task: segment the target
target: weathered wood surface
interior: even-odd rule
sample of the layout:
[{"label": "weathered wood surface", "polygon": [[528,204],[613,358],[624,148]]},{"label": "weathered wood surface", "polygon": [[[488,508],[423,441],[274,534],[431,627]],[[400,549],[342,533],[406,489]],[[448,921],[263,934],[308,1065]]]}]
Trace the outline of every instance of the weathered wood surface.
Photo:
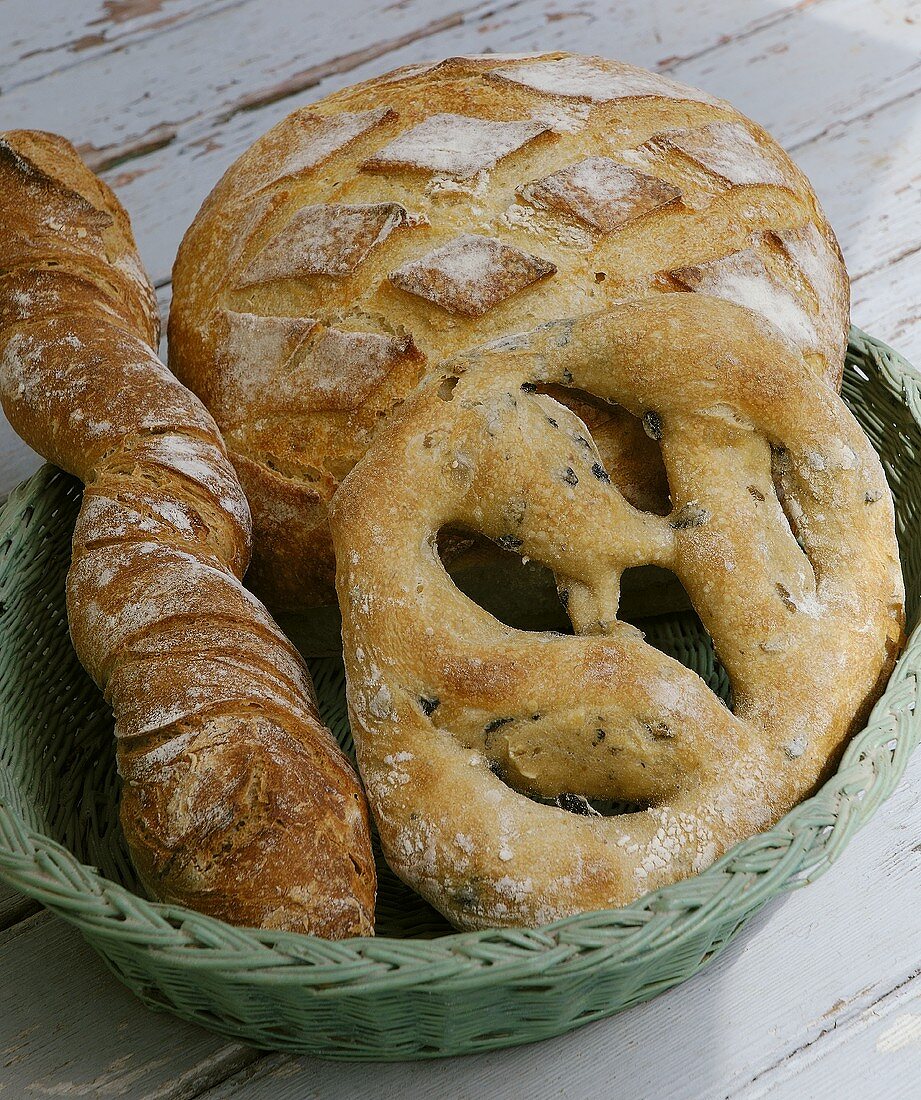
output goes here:
[{"label": "weathered wood surface", "polygon": [[162,1100],[194,1096],[245,1067],[257,1057],[254,1052],[197,1028],[178,1026],[170,1016],[146,1011],[134,997],[112,977],[78,932],[44,912],[31,916],[0,935],[0,972],[3,976],[0,1022],[0,1096],[14,1100],[29,1097],[158,1097]]},{"label": "weathered wood surface", "polygon": [[[81,146],[127,204],[164,313],[169,306],[169,268],[182,233],[220,172],[257,136],[290,110],[336,88],[407,62],[454,53],[559,48],[612,54],[670,73],[728,98],[775,133],[810,175],[841,240],[852,273],[854,321],[921,362],[921,2],[917,0],[465,0],[341,0],[336,5],[269,0],[3,0],[0,57],[0,125],[57,128]],[[651,1003],[539,1047],[433,1064],[368,1068],[258,1054],[144,1009],[121,987],[71,928],[0,888],[0,1096],[75,1096],[295,1098],[312,1097],[599,1097],[909,1097],[921,1092],[921,757],[899,790],[824,880],[770,908],[723,958],[691,982]],[[0,493],[8,490],[39,463],[0,421]]]}]

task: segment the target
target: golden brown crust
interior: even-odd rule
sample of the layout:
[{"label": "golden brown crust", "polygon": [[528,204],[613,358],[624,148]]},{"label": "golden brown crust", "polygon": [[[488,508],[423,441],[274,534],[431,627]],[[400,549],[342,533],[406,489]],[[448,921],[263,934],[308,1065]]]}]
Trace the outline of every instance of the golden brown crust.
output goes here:
[{"label": "golden brown crust", "polygon": [[[352,728],[360,765],[385,855],[397,873],[461,928],[539,924],[580,911],[614,907],[706,867],[734,843],[770,825],[813,789],[879,691],[902,640],[903,596],[891,498],[878,457],[836,393],[813,374],[795,347],[755,312],[714,297],[676,293],[615,305],[607,313],[544,326],[449,363],[419,386],[342,484],[331,505]],[[459,524],[554,570],[576,636],[507,627],[457,591],[434,550],[439,531]],[[645,563],[672,570],[687,589],[732,683],[731,711],[694,673],[650,645],[618,615],[622,571]],[[635,509],[620,493],[584,423],[541,389],[563,383],[614,402],[642,421],[660,442],[673,502],[668,516]],[[593,816],[585,798],[632,802],[635,812]]]},{"label": "golden brown crust", "polygon": [[158,321],[154,293],[139,263],[127,217],[110,190],[90,173],[69,144],[54,135],[17,130],[0,136],[0,390],[7,418],[33,448],[86,482],[67,583],[68,616],[75,649],[113,708],[123,791],[120,818],[139,877],[157,899],[188,905],[236,924],[281,928],[335,938],[372,932],[376,881],[361,787],[331,735],[318,719],[307,669],[262,605],[239,583],[249,559],[250,517],[247,503],[211,415],[156,359]]},{"label": "golden brown crust", "polygon": [[[805,178],[764,131],[720,100],[620,62],[550,53],[539,57],[483,56],[405,68],[335,94],[286,118],[237,161],[214,189],[186,236],[175,264],[169,359],[174,370],[209,406],[234,451],[253,463],[246,488],[258,513],[278,515],[294,481],[319,494],[324,505],[386,418],[421,376],[426,364],[547,320],[592,312],[617,301],[681,289],[716,294],[765,312],[796,341],[815,371],[838,385],[847,328],[847,282],[837,243]],[[313,529],[308,549],[294,524],[273,524],[271,539],[256,521],[257,590],[276,610],[294,611],[331,599],[332,556],[324,521]],[[332,330],[373,334],[397,342],[411,338],[416,360],[354,353],[349,360],[351,384],[334,409],[321,404],[307,380],[328,370],[317,344]],[[312,326],[296,346],[280,340],[266,356],[267,337],[254,327],[227,337],[226,311]],[[606,458],[625,447],[614,429],[597,442]],[[287,396],[279,397],[280,380],[288,378]]]}]

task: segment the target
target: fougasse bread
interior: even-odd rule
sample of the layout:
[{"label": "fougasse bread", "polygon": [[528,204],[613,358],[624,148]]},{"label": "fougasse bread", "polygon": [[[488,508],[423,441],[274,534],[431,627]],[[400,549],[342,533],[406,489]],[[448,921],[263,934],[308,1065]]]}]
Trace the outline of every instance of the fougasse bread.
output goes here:
[{"label": "fougasse bread", "polygon": [[[756,311],[713,296],[671,293],[613,305],[603,314],[557,322],[495,343],[432,374],[404,404],[342,484],[331,508],[352,730],[361,770],[386,859],[399,875],[459,927],[536,926],[582,911],[613,908],[706,868],[735,843],[770,826],[815,788],[881,691],[902,641],[903,596],[892,501],[879,458],[837,393],[815,374],[796,345]],[[447,524],[470,528],[552,570],[571,621],[570,633],[514,629],[459,592],[437,555],[436,536]],[[690,596],[732,685],[728,706],[695,672],[645,641],[642,632],[618,615],[622,573],[647,563],[674,571]],[[667,515],[638,510],[623,496],[587,425],[552,395],[571,385],[622,406],[659,441],[673,498]]]}]

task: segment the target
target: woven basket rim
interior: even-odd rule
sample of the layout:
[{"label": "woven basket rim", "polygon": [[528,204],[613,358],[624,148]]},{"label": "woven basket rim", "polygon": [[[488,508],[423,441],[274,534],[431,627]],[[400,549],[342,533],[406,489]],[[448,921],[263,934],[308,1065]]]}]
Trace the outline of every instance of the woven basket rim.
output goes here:
[{"label": "woven basket rim", "polygon": [[[914,717],[917,682],[921,674],[921,627],[917,625],[864,729],[851,739],[835,772],[815,794],[795,807],[769,829],[739,843],[703,872],[655,891],[622,908],[577,914],[536,929],[508,928],[450,934],[430,939],[367,937],[328,941],[297,933],[238,928],[185,908],[146,900],[79,861],[67,848],[31,827],[0,797],[0,879],[77,925],[92,942],[129,941],[186,970],[204,967],[253,984],[297,984],[325,997],[432,983],[454,988],[540,976],[542,980],[586,970],[602,960],[624,966],[668,948],[691,926],[713,912],[725,923],[740,922],[770,897],[814,880],[833,863],[854,831],[865,823],[898,782],[921,732],[921,717]],[[849,353],[871,359],[921,430],[921,376],[896,350],[852,326]],[[43,493],[57,470],[48,464],[12,492],[0,515],[0,530],[23,498]],[[769,872],[758,868],[757,855],[768,847],[778,855]]]}]

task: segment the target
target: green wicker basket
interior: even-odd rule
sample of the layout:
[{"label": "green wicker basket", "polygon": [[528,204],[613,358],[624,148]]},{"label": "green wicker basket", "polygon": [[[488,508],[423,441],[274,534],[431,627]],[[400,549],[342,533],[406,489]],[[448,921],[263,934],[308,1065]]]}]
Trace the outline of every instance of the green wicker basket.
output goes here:
[{"label": "green wicker basket", "polygon": [[[109,711],[75,658],[67,633],[63,589],[80,489],[73,480],[48,465],[13,493],[0,515],[0,872],[8,883],[76,925],[113,970],[145,1003],[257,1046],[355,1059],[407,1059],[481,1051],[553,1036],[655,995],[692,975],[727,944],[752,914],[769,899],[824,872],[898,782],[920,733],[915,717],[921,637],[916,630],[865,730],[851,741],[835,776],[770,830],[741,844],[705,872],[617,910],[585,914],[534,930],[500,930],[458,934],[380,864],[379,936],[332,943],[300,935],[238,929],[181,908],[150,903],[139,893],[117,823],[118,789]],[[881,455],[895,496],[910,625],[918,619],[921,578],[921,541],[916,534],[921,507],[921,376],[886,345],[853,330],[843,393]],[[693,617],[685,613],[660,624],[655,641],[704,674],[718,691],[727,688]],[[324,717],[350,751],[340,660],[328,657],[311,662]]]}]

